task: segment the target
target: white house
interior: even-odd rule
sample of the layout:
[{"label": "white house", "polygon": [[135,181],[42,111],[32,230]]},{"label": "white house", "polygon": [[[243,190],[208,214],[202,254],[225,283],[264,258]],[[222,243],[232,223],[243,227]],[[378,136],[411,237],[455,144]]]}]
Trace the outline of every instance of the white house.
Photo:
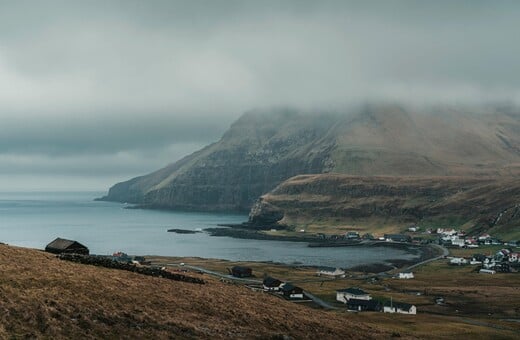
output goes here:
[{"label": "white house", "polygon": [[413,305],[405,303],[392,302],[384,305],[383,310],[384,313],[392,313],[409,314],[413,314],[413,315],[417,314],[417,310],[415,305]]},{"label": "white house", "polygon": [[343,289],[339,290],[336,291],[336,300],[345,303],[350,299],[367,300],[371,300],[371,298],[370,294],[358,288],[356,288],[352,287],[352,288]]},{"label": "white house", "polygon": [[450,229],[446,228],[447,229],[442,228],[438,228],[437,230],[437,234],[441,234],[447,236],[457,235],[457,231],[455,229],[451,228]]},{"label": "white house", "polygon": [[345,271],[344,270],[340,268],[328,267],[320,267],[317,272],[317,276],[325,275],[332,276],[343,276],[345,275]]},{"label": "white house", "polygon": [[492,238],[491,237],[489,234],[485,233],[481,235],[478,238],[478,240],[482,241],[485,240]]},{"label": "white house", "polygon": [[399,273],[398,278],[401,279],[412,279],[414,278],[414,274],[411,272],[401,272],[403,273]]},{"label": "white house", "polygon": [[465,246],[465,242],[464,239],[463,239],[456,237],[451,240],[452,244],[452,245],[460,247],[464,247]]},{"label": "white house", "polygon": [[449,264],[454,265],[463,265],[468,263],[467,259],[455,257],[450,259]]},{"label": "white house", "polygon": [[291,299],[302,299],[304,298],[303,289],[294,285],[290,283],[285,283],[281,286],[280,290],[281,292],[286,298]]},{"label": "white house", "polygon": [[264,291],[275,292],[279,291],[283,285],[283,282],[279,280],[272,277],[266,277],[263,281],[263,285]]},{"label": "white house", "polygon": [[509,262],[519,262],[520,257],[520,253],[516,252],[513,252],[509,254]]}]

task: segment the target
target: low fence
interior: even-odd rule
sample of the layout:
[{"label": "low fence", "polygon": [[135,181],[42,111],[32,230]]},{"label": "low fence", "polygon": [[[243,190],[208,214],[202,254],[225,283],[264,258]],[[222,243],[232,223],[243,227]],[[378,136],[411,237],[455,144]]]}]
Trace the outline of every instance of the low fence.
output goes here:
[{"label": "low fence", "polygon": [[112,260],[112,259],[101,256],[94,256],[74,254],[64,254],[57,255],[59,259],[78,263],[99,266],[109,268],[129,271],[145,275],[164,278],[177,281],[199,284],[205,284],[205,281],[201,279],[188,276],[181,274],[173,273],[157,267],[145,267],[137,266],[134,264]]}]

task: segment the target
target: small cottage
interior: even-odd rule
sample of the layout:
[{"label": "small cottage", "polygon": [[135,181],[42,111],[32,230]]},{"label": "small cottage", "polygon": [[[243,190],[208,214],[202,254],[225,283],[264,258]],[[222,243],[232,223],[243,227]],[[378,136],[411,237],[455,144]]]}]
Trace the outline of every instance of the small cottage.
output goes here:
[{"label": "small cottage", "polygon": [[415,305],[404,303],[395,302],[391,302],[384,305],[383,310],[384,313],[390,313],[411,314],[417,314],[417,310]]},{"label": "small cottage", "polygon": [[303,299],[303,289],[299,287],[295,286],[290,283],[284,283],[280,290],[284,296],[285,297],[289,299]]},{"label": "small cottage", "polygon": [[401,272],[403,273],[399,273],[398,276],[399,279],[412,279],[414,278],[414,274],[411,272]]},{"label": "small cottage", "polygon": [[272,277],[266,277],[263,281],[263,285],[264,291],[279,291],[282,284],[282,281],[279,280]]},{"label": "small cottage", "polygon": [[78,242],[73,240],[69,240],[60,238],[57,238],[51,242],[46,246],[45,251],[56,254],[69,253],[79,254],[84,255],[89,255],[89,249],[85,246]]},{"label": "small cottage", "polygon": [[235,266],[231,268],[230,273],[232,276],[241,278],[244,277],[251,277],[252,275],[252,269],[249,267],[239,266]]},{"label": "small cottage", "polygon": [[361,289],[352,287],[352,288],[343,289],[339,290],[336,291],[336,300],[341,302],[346,303],[351,299],[366,300],[371,300],[370,294],[366,292]]},{"label": "small cottage", "polygon": [[345,271],[344,270],[340,268],[328,267],[319,267],[317,272],[317,276],[325,275],[330,276],[343,276],[345,275]]},{"label": "small cottage", "polygon": [[379,312],[382,310],[382,306],[380,302],[375,300],[348,299],[346,303],[348,311],[372,311]]}]

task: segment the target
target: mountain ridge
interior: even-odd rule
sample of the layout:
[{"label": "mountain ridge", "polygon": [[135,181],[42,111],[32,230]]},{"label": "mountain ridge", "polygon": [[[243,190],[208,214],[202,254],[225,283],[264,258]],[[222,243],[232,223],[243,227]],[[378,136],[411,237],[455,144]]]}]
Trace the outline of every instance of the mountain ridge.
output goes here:
[{"label": "mountain ridge", "polygon": [[395,104],[367,104],[339,112],[322,112],[306,113],[292,109],[254,110],[246,113],[231,125],[220,140],[155,172],[113,185],[103,200],[135,203],[147,208],[223,211],[248,211],[259,196],[268,192],[287,179],[301,174],[338,173],[371,176],[381,175],[402,176],[498,176],[516,174],[520,168],[520,110],[511,106],[446,107],[413,108]]}]

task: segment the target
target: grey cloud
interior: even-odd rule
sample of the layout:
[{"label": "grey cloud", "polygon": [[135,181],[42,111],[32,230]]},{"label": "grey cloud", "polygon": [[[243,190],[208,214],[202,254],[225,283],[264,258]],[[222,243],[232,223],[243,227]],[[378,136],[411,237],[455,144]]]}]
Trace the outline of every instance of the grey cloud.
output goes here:
[{"label": "grey cloud", "polygon": [[183,119],[172,118],[168,115],[158,115],[143,113],[142,116],[136,114],[120,115],[108,113],[101,117],[91,118],[88,112],[77,116],[64,116],[26,117],[22,115],[15,118],[6,119],[0,127],[0,153],[24,153],[62,156],[83,154],[88,156],[94,154],[112,154],[123,151],[145,151],[153,153],[155,149],[161,149],[174,144],[206,144],[218,139],[228,125],[226,120],[211,119],[189,116]]},{"label": "grey cloud", "polygon": [[[29,1],[0,1],[0,158],[7,162],[0,174],[20,170],[23,157],[32,160],[31,168],[49,173],[65,168],[70,176],[92,165],[92,173],[103,174],[97,162],[108,162],[107,174],[147,171],[132,158],[121,158],[121,154],[148,155],[146,162],[155,165],[171,162],[193,149],[186,145],[202,145],[215,140],[243,112],[256,107],[286,105],[305,108],[322,107],[342,107],[356,101],[383,99],[418,102],[463,102],[503,100],[520,103],[520,65],[516,60],[520,50],[516,35],[520,30],[520,2],[514,1],[300,1]],[[167,153],[171,145],[177,145],[179,152]]]}]

